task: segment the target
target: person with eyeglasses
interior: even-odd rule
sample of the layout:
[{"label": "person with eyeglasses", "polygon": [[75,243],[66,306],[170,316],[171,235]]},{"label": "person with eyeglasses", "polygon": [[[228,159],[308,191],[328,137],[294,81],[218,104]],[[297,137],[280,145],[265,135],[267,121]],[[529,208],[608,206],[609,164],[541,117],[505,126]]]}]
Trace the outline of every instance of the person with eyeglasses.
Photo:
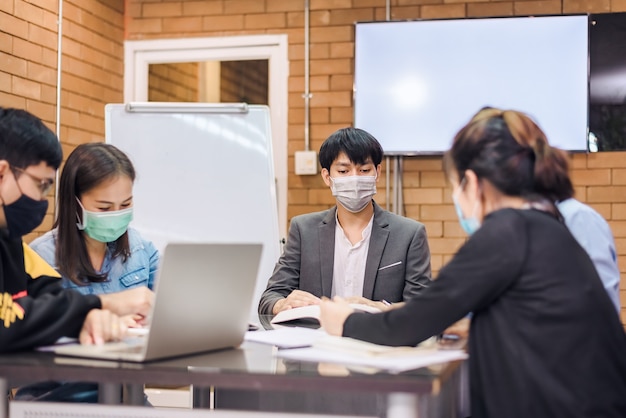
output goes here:
[{"label": "person with eyeglasses", "polygon": [[76,337],[84,344],[99,344],[121,338],[135,315],[147,315],[151,305],[151,299],[145,295],[141,296],[131,304],[124,305],[92,295],[84,295],[62,287],[59,278],[44,274],[35,278],[27,273],[25,265],[25,256],[22,238],[41,223],[48,209],[47,195],[52,187],[56,171],[62,162],[62,149],[57,137],[39,118],[24,110],[0,107],[0,348],[0,352],[6,352],[31,349],[37,346],[51,344],[63,336]]},{"label": "person with eyeglasses", "polygon": [[[70,153],[61,173],[58,195],[58,215],[53,229],[31,243],[30,247],[49,264],[61,274],[62,285],[84,294],[95,294],[111,303],[126,305],[154,289],[159,260],[159,254],[153,243],[142,238],[139,232],[129,227],[133,214],[133,185],[136,175],[132,163],[126,154],[111,144],[99,143],[80,144]],[[84,402],[96,403],[98,399],[98,384],[85,382],[59,382],[49,381],[21,387],[14,396],[16,400]],[[143,323],[144,317],[136,316],[136,323]]]},{"label": "person with eyeglasses", "polygon": [[451,148],[444,156],[444,168],[452,186],[452,198],[461,226],[471,236],[418,299],[407,301],[403,307],[378,314],[355,313],[343,300],[322,300],[320,325],[329,333],[392,346],[413,346],[442,331],[452,323],[472,312],[469,342],[469,366],[471,417],[543,418],[548,417],[626,417],[626,333],[591,260],[564,224],[553,203],[569,193],[571,182],[566,171],[558,169],[567,155],[548,144],[545,134],[531,118],[521,112],[486,108],[479,112],[455,136]]}]

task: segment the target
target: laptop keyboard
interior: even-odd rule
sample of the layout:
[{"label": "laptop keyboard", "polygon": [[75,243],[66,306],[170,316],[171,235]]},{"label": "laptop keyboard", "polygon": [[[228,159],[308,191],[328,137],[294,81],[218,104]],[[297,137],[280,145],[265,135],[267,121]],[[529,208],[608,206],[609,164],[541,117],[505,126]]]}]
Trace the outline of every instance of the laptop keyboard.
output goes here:
[{"label": "laptop keyboard", "polygon": [[106,351],[117,353],[140,353],[143,351],[144,347],[143,345],[132,345],[134,346],[129,346],[118,348],[112,348]]},{"label": "laptop keyboard", "polygon": [[108,352],[119,353],[140,353],[143,351],[146,341],[146,337],[128,337],[119,342],[107,343],[101,347],[104,351]]}]

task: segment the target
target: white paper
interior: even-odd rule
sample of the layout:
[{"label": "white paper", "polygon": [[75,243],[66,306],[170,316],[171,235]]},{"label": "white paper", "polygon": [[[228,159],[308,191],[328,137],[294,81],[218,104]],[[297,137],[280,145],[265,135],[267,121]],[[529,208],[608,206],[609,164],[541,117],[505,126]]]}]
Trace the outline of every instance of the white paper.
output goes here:
[{"label": "white paper", "polygon": [[313,347],[321,350],[339,352],[355,356],[389,356],[391,357],[424,355],[426,350],[432,352],[437,350],[436,338],[430,338],[424,341],[417,346],[395,346],[381,345],[347,337],[326,335],[314,342]]},{"label": "white paper", "polygon": [[297,348],[286,350],[279,350],[276,355],[281,358],[292,360],[326,363],[335,363],[350,366],[370,367],[394,373],[398,373],[432,365],[457,360],[462,360],[468,358],[467,352],[460,350],[429,350],[417,351],[415,355],[411,356],[406,355],[396,356],[359,356],[345,352],[325,350],[320,348],[309,347],[307,348]]},{"label": "white paper", "polygon": [[306,328],[302,327],[286,327],[278,329],[265,331],[247,331],[243,339],[246,341],[274,345],[280,348],[286,348],[307,347],[312,345],[319,339],[328,335],[323,331],[319,329]]}]

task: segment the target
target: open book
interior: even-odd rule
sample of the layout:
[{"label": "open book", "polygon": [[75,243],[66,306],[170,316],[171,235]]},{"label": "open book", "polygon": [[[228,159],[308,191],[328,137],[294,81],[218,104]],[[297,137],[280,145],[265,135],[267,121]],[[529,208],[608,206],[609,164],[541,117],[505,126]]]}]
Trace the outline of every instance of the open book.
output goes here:
[{"label": "open book", "polygon": [[[315,320],[319,321],[320,309],[319,305],[309,305],[301,307],[294,308],[279,312],[271,321],[272,324],[280,323],[298,320]],[[363,304],[350,304],[350,306],[356,310],[372,313],[377,313],[382,311],[380,309]]]}]

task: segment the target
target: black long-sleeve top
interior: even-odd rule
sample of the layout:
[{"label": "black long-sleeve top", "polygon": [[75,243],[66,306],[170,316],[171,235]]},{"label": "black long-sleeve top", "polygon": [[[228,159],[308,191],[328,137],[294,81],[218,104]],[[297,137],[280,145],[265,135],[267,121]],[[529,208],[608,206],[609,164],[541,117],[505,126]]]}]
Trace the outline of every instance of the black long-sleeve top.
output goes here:
[{"label": "black long-sleeve top", "polygon": [[100,299],[94,295],[85,296],[68,289],[63,289],[59,278],[45,275],[33,278],[25,272],[23,245],[21,239],[10,239],[6,230],[0,230],[0,352],[27,350],[37,346],[51,344],[62,336],[77,337],[88,312],[92,309],[101,307]]},{"label": "black long-sleeve top", "polygon": [[533,210],[502,209],[487,216],[480,228],[441,271],[437,279],[415,299],[408,301],[405,307],[380,314],[351,314],[344,325],[343,335],[381,344],[394,345],[414,345],[440,331],[473,311],[469,345],[472,417],[534,417],[626,417],[626,334],[590,259],[563,224],[547,214]]}]

